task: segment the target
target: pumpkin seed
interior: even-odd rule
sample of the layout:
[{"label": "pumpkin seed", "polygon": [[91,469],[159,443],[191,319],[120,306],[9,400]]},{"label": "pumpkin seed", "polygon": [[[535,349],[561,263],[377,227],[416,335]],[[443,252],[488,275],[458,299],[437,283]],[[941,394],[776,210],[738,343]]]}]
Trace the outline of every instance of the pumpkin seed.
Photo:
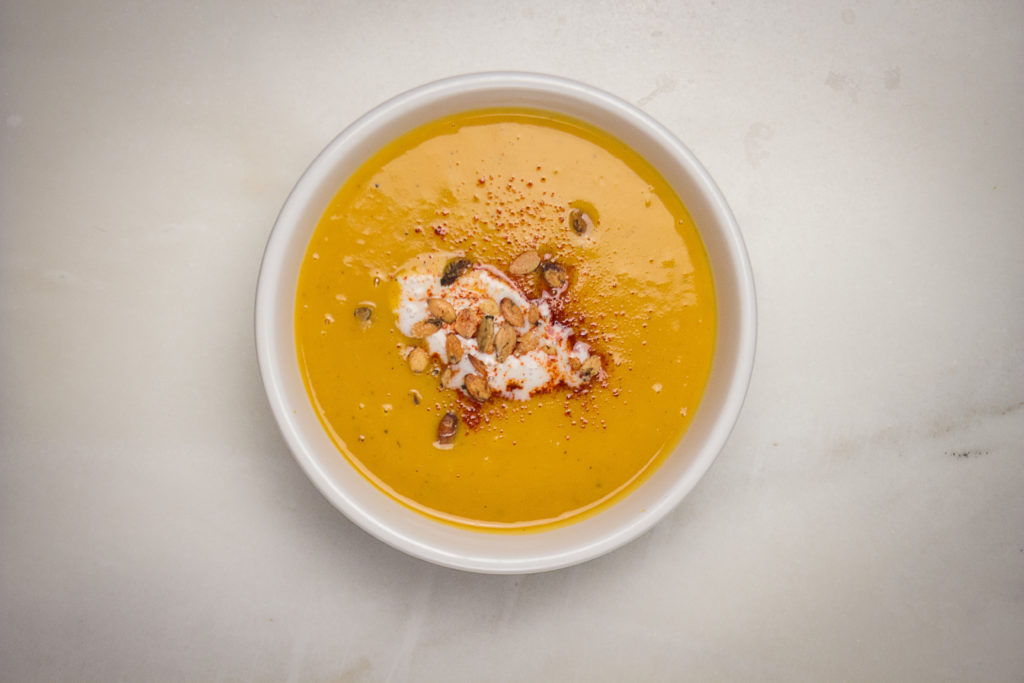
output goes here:
[{"label": "pumpkin seed", "polygon": [[501,300],[500,305],[500,311],[506,322],[516,327],[522,327],[525,323],[525,317],[521,308],[511,299],[507,297]]},{"label": "pumpkin seed", "polygon": [[496,317],[499,313],[499,306],[493,299],[485,298],[478,303],[478,311],[484,316]]},{"label": "pumpkin seed", "polygon": [[440,320],[429,318],[418,322],[413,325],[410,330],[410,336],[417,338],[424,338],[433,334],[439,330],[441,326]]},{"label": "pumpkin seed", "polygon": [[593,228],[594,224],[593,220],[587,212],[578,208],[573,208],[569,214],[569,223],[574,232],[578,235],[583,235]]},{"label": "pumpkin seed", "polygon": [[475,374],[468,374],[464,379],[464,387],[472,399],[480,403],[487,401],[491,395],[491,391],[485,379]]},{"label": "pumpkin seed", "polygon": [[414,348],[407,358],[410,369],[415,373],[421,373],[426,370],[430,362],[430,356],[423,348]]},{"label": "pumpkin seed", "polygon": [[515,258],[511,263],[509,267],[510,274],[517,276],[525,275],[531,273],[536,270],[540,263],[540,258],[536,251],[530,251],[524,252]]},{"label": "pumpkin seed", "polygon": [[472,262],[465,258],[457,258],[447,261],[439,283],[443,286],[450,286],[472,266]]},{"label": "pumpkin seed", "polygon": [[442,418],[439,423],[437,432],[438,442],[445,445],[453,443],[458,429],[459,420],[456,414],[452,412],[448,412]]},{"label": "pumpkin seed", "polygon": [[517,346],[515,350],[516,355],[520,355],[531,352],[539,347],[541,339],[541,335],[538,328],[533,328],[519,338]]},{"label": "pumpkin seed", "polygon": [[558,290],[565,286],[568,282],[568,276],[564,267],[559,264],[552,262],[544,262],[541,266],[543,278],[551,290]]},{"label": "pumpkin seed", "polygon": [[477,330],[476,337],[477,346],[482,353],[493,353],[494,349],[494,341],[495,333],[494,318],[486,315],[480,323]]},{"label": "pumpkin seed", "polygon": [[518,334],[515,328],[511,325],[503,322],[495,336],[495,355],[498,363],[503,362],[512,352],[516,346]]},{"label": "pumpkin seed", "polygon": [[584,381],[589,381],[600,374],[602,369],[602,365],[600,357],[595,355],[596,356],[591,356],[584,362],[580,368],[579,373],[580,378]]},{"label": "pumpkin seed", "polygon": [[469,355],[468,358],[471,364],[478,374],[485,378],[488,374],[488,366],[480,359],[472,355]]},{"label": "pumpkin seed", "polygon": [[448,333],[446,337],[446,351],[447,359],[449,364],[457,364],[461,359],[463,355],[463,346],[456,333]]},{"label": "pumpkin seed", "polygon": [[469,339],[474,337],[476,333],[478,324],[478,318],[476,312],[470,308],[465,308],[457,313],[453,328],[457,334],[464,338]]},{"label": "pumpkin seed", "polygon": [[455,308],[448,302],[439,298],[433,297],[427,299],[427,306],[432,318],[438,319],[445,323],[454,323],[456,316]]}]

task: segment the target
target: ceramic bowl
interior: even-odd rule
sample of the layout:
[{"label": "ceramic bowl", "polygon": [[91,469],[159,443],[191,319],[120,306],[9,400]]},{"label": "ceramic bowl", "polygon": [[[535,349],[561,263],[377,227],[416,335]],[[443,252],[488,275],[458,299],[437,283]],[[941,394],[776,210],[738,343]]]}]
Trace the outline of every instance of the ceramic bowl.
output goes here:
[{"label": "ceramic bowl", "polygon": [[[480,73],[449,78],[421,86],[385,102],[355,121],[331,142],[306,170],[285,202],[268,241],[259,276],[255,310],[255,334],[260,371],[272,411],[296,460],[323,495],[352,521],[382,541],[409,554],[440,565],[487,573],[524,573],[556,569],[595,558],[636,538],[664,517],[692,490],[722,449],[739,414],[752,371],[756,331],[756,308],[752,273],[740,231],[722,193],[692,153],[666,129],[636,107],[593,87],[556,77],[526,73]],[[711,263],[718,302],[718,340],[709,383],[691,426],[673,453],[641,486],[617,504],[575,523],[545,531],[519,534],[477,532],[436,521],[401,505],[376,488],[350,465],[327,436],[311,406],[299,371],[293,327],[293,312],[298,274],[308,242],[326,205],[349,176],[375,151],[404,132],[434,119],[467,110],[503,106],[549,110],[578,118],[607,131],[635,149],[661,172],[688,208],[703,239]]]}]

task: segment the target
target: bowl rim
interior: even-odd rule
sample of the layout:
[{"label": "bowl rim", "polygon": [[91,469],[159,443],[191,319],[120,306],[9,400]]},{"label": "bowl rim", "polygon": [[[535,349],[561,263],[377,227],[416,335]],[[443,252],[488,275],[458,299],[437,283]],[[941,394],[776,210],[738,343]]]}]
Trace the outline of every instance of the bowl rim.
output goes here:
[{"label": "bowl rim", "polygon": [[[681,502],[717,459],[737,421],[750,384],[756,348],[756,295],[750,261],[737,221],[714,180],[692,152],[666,128],[636,106],[598,88],[558,76],[520,71],[492,71],[451,76],[415,87],[382,102],[345,127],[310,163],[287,197],[275,221],[261,261],[255,299],[254,324],[257,359],[265,391],[277,424],[294,458],[319,491],[352,522],[385,543],[412,556],[444,566],[483,573],[530,573],[570,566],[604,555],[645,533]],[[729,332],[735,335],[735,363],[729,367],[731,378],[708,434],[681,476],[670,485],[668,492],[608,532],[561,549],[513,556],[462,551],[416,537],[415,529],[403,528],[376,515],[349,496],[319,463],[313,448],[293,417],[299,407],[288,401],[275,332],[278,289],[286,284],[294,306],[294,283],[282,282],[285,252],[293,240],[301,214],[330,170],[363,137],[433,106],[486,92],[564,98],[637,128],[687,170],[716,219],[725,250],[733,261],[739,326]],[[486,532],[468,531],[478,536],[512,539],[555,533],[558,529],[511,536]],[[581,520],[560,529],[569,529],[586,524]],[[312,409],[303,387],[307,410]],[[452,526],[431,519],[430,524]],[[304,254],[308,240],[301,245]],[[611,509],[623,504],[621,499]]]}]

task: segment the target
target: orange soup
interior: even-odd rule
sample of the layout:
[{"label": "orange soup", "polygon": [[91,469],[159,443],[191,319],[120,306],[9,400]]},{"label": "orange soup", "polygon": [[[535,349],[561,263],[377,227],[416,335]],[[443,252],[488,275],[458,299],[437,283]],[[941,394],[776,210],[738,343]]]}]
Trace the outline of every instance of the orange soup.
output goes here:
[{"label": "orange soup", "polygon": [[583,122],[548,112],[506,109],[472,111],[437,120],[403,135],[376,153],[342,186],[322,216],[306,251],[297,286],[295,320],[298,360],[311,401],[342,456],[384,492],[404,504],[434,518],[480,530],[531,531],[577,520],[619,500],[646,478],[677,445],[697,409],[710,372],[716,336],[716,307],[710,267],[698,232],[681,200],[653,167],[619,140]]}]

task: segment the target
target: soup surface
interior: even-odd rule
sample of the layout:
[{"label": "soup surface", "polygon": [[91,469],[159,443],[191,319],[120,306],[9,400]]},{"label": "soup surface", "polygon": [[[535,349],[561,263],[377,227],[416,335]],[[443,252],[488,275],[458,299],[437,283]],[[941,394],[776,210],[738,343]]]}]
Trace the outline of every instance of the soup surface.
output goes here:
[{"label": "soup surface", "polygon": [[503,109],[465,112],[424,125],[391,142],[364,163],[331,200],[309,243],[296,289],[295,328],[300,368],[313,405],[340,452],[375,485],[399,501],[430,516],[477,529],[536,530],[581,518],[625,496],[666,458],[693,418],[710,372],[716,334],[715,299],[706,252],[686,208],[659,174],[641,157],[613,137],[581,122],[548,112]]}]

